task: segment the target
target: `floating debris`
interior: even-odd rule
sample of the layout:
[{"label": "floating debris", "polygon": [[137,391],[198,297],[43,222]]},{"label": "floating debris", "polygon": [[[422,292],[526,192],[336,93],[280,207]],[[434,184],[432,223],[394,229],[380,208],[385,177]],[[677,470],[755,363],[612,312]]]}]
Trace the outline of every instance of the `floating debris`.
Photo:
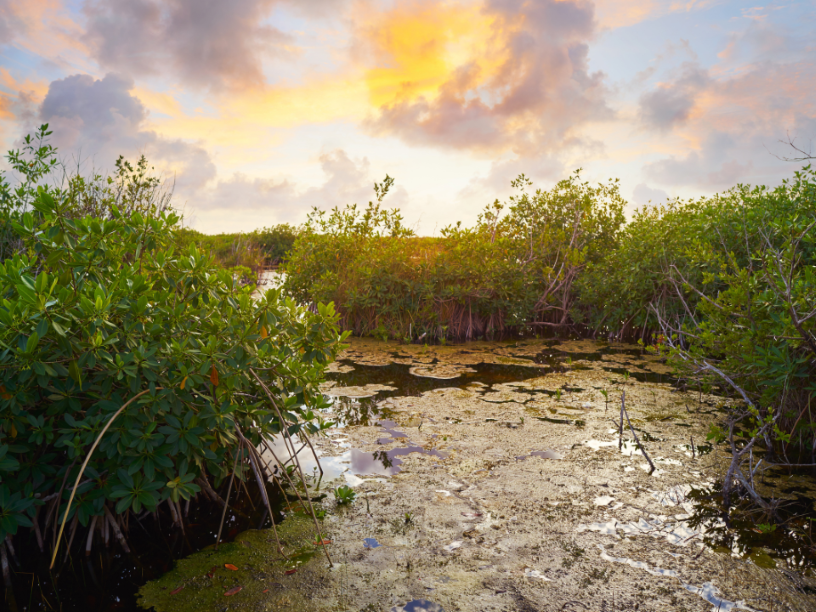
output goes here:
[{"label": "floating debris", "polygon": [[553,450],[548,450],[544,451],[532,451],[529,455],[517,456],[515,458],[520,461],[527,459],[529,457],[536,457],[544,459],[562,460],[564,457],[563,455]]},{"label": "floating debris", "polygon": [[538,579],[549,582],[553,580],[544,575],[540,571],[529,568],[525,568],[524,573],[525,577],[529,579]]},{"label": "floating debris", "polygon": [[447,365],[439,365],[417,366],[411,367],[409,371],[411,375],[418,377],[435,379],[440,380],[449,380],[457,378],[466,373],[476,373],[476,370],[466,367]]},{"label": "floating debris", "polygon": [[654,518],[648,521],[642,517],[636,522],[620,522],[615,519],[604,522],[578,525],[577,532],[592,531],[607,535],[613,535],[617,538],[621,537],[618,532],[622,532],[623,536],[646,535],[666,539],[671,545],[684,546],[696,538],[703,535],[704,531],[692,529],[686,521],[664,521],[659,518]]},{"label": "floating debris", "polygon": [[439,604],[426,600],[413,600],[402,606],[392,607],[390,612],[444,612],[444,609]]}]

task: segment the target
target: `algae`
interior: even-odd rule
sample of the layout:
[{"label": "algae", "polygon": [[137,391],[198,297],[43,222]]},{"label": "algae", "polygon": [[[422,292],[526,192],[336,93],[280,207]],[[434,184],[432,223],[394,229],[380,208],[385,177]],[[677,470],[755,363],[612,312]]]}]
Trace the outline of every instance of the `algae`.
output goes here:
[{"label": "algae", "polygon": [[[293,513],[277,527],[288,561],[279,554],[272,530],[250,530],[238,535],[233,542],[220,545],[216,552],[213,546],[178,561],[174,568],[158,579],[147,583],[139,592],[139,604],[146,609],[151,607],[157,612],[196,612],[239,609],[246,610],[314,610],[312,598],[325,582],[327,560],[315,544],[314,524],[301,513]],[[237,587],[242,588],[234,595],[225,595]],[[237,567],[235,571],[228,569],[227,564]]]}]

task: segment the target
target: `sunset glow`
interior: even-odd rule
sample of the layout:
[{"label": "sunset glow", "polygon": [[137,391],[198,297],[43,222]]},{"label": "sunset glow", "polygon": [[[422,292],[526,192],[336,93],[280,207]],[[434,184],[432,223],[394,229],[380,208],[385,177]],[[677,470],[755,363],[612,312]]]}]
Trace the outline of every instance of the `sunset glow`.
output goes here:
[{"label": "sunset glow", "polygon": [[6,149],[16,146],[22,136],[46,121],[54,128],[54,143],[66,157],[92,159],[95,167],[109,169],[119,153],[132,158],[144,153],[165,176],[175,178],[177,203],[184,205],[187,222],[205,232],[248,230],[281,222],[302,223],[311,206],[328,207],[372,199],[372,184],[388,173],[398,181],[390,200],[420,232],[432,234],[454,219],[473,220],[484,204],[511,194],[510,181],[521,172],[545,188],[580,166],[592,181],[620,177],[630,208],[663,199],[711,194],[739,182],[775,184],[794,170],[780,141],[790,137],[806,147],[816,135],[816,105],[812,93],[816,67],[816,8],[809,2],[759,6],[737,1],[585,0],[314,0],[250,0],[202,5],[191,0],[32,0],[28,2],[0,2],[0,136]]}]

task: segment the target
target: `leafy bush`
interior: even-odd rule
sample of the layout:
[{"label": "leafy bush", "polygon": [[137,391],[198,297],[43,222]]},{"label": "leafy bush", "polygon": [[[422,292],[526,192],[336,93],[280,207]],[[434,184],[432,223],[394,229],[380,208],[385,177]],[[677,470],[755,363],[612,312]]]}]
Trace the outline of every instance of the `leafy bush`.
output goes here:
[{"label": "leafy bush", "polygon": [[[18,204],[9,221],[23,247],[0,266],[0,541],[35,520],[61,522],[77,471],[103,427],[126,402],[140,395],[111,425],[89,462],[67,520],[75,516],[81,525],[113,508],[117,513],[155,509],[164,500],[188,499],[210,477],[217,483],[230,473],[241,433],[253,444],[282,431],[312,433],[325,426],[313,411],[325,402],[318,388],[325,368],[342,345],[332,305],[307,312],[272,289],[257,301],[195,247],[176,254],[174,231],[180,219],[172,210],[122,213],[114,202],[105,218],[77,216],[75,204],[66,191],[39,185],[32,200]],[[265,381],[272,398],[252,375],[253,370]],[[237,476],[243,478],[248,466],[238,461]],[[38,505],[48,509],[34,518]]]},{"label": "leafy bush", "polygon": [[811,405],[816,396],[816,222],[816,173],[809,166],[775,189],[741,187],[732,191],[742,210],[741,221],[734,232],[734,249],[726,251],[727,242],[712,241],[698,256],[714,270],[703,274],[700,284],[681,279],[683,291],[695,294],[695,306],[688,306],[683,326],[678,325],[659,308],[652,310],[661,319],[675,362],[686,376],[729,386],[748,403],[750,410],[739,417],[736,431],[752,438],[766,424],[773,424],[763,436],[770,452],[776,450],[783,459],[791,445],[813,456],[816,445],[816,422]]},{"label": "leafy bush", "polygon": [[657,306],[665,319],[670,319],[676,327],[691,320],[689,312],[694,312],[703,296],[715,297],[729,286],[733,279],[724,273],[728,268],[751,268],[756,250],[770,240],[775,247],[780,246],[782,233],[768,231],[768,220],[794,215],[812,205],[793,195],[801,186],[801,177],[795,179],[799,186],[788,185],[773,189],[740,185],[714,197],[683,202],[678,200],[662,206],[650,206],[636,211],[631,221],[622,230],[617,248],[605,250],[602,257],[590,263],[577,282],[577,300],[572,312],[572,319],[596,331],[632,340],[652,336],[660,332],[651,306]]},{"label": "leafy bush", "polygon": [[252,235],[267,259],[268,262],[276,265],[286,260],[288,253],[294,245],[298,232],[296,228],[288,224],[280,224],[275,226],[267,227],[254,231]]},{"label": "leafy bush", "polygon": [[334,490],[334,495],[336,500],[338,504],[342,505],[346,505],[350,504],[354,502],[356,498],[356,493],[353,488],[347,485],[341,485]]}]

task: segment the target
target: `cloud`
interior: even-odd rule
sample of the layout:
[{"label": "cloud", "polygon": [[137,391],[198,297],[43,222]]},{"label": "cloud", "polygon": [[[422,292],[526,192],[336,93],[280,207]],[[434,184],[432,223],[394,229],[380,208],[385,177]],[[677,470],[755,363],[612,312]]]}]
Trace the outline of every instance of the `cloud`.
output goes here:
[{"label": "cloud", "polygon": [[786,63],[764,62],[745,66],[734,76],[727,75],[707,80],[696,93],[694,109],[687,116],[682,134],[687,143],[686,150],[646,164],[643,169],[645,178],[663,185],[700,187],[710,190],[725,189],[739,182],[756,184],[775,183],[793,171],[793,165],[778,159],[785,156],[792,157],[792,151],[779,142],[789,135],[803,143],[816,136],[816,103],[812,95],[812,84],[816,78],[816,63],[812,61]]},{"label": "cloud", "polygon": [[633,202],[638,206],[644,207],[650,204],[658,204],[664,202],[669,199],[668,194],[663,190],[652,188],[644,183],[640,183],[634,188],[633,195]]},{"label": "cloud", "polygon": [[730,64],[736,64],[747,61],[754,62],[783,61],[797,55],[808,52],[810,45],[808,40],[799,38],[786,28],[778,24],[761,21],[752,21],[745,30],[733,33],[729,36],[728,45],[717,55],[720,59]]},{"label": "cloud", "polygon": [[687,121],[694,106],[696,95],[708,85],[710,79],[707,70],[700,68],[696,63],[686,62],[682,65],[680,76],[672,82],[662,83],[654,90],[641,95],[639,103],[639,118],[642,124],[649,128],[665,132],[683,124]]},{"label": "cloud", "polygon": [[662,17],[668,14],[682,12],[689,12],[709,8],[720,0],[694,0],[683,2],[672,2],[657,0],[594,0],[600,27],[604,29],[612,29],[630,26],[645,21]]},{"label": "cloud", "polygon": [[0,119],[10,119],[14,117],[12,110],[13,101],[10,96],[0,93]]},{"label": "cloud", "polygon": [[[215,167],[209,155],[200,144],[179,140],[168,140],[146,128],[147,112],[141,101],[130,92],[134,86],[133,80],[114,74],[108,74],[102,79],[95,79],[88,75],[78,74],[52,81],[39,109],[38,123],[48,123],[53,132],[52,141],[62,156],[72,156],[81,161],[89,154],[93,155],[92,163],[102,171],[109,171],[119,154],[132,159],[143,153],[162,172],[168,175],[175,175],[177,187],[198,189],[215,176]],[[28,125],[28,132],[36,126]]]},{"label": "cloud", "polygon": [[[84,65],[83,45],[79,41],[81,30],[64,5],[63,0],[0,0],[0,47],[13,47],[43,59],[50,68]],[[20,56],[15,56],[16,63],[20,61]]]},{"label": "cloud", "polygon": [[579,0],[489,0],[481,12],[465,7],[418,2],[401,4],[362,34],[373,49],[369,55],[378,61],[378,67],[370,69],[367,77],[378,111],[363,124],[370,133],[381,136],[393,135],[410,144],[486,152],[493,156],[505,149],[522,156],[535,156],[560,147],[573,131],[589,121],[610,119],[613,114],[605,102],[604,74],[588,72],[588,43],[594,32],[593,4]]},{"label": "cloud", "polygon": [[110,130],[123,122],[136,127],[146,119],[146,111],[141,102],[128,92],[134,85],[132,80],[110,73],[101,80],[97,80],[89,75],[79,74],[51,82],[47,96],[41,105],[40,116],[43,122],[57,118],[74,121],[81,125],[84,136],[93,140],[108,140],[115,136]]},{"label": "cloud", "polygon": [[536,187],[540,187],[541,183],[553,182],[566,176],[567,170],[562,160],[555,156],[549,155],[544,155],[537,157],[517,158],[517,157],[502,159],[491,162],[488,173],[474,176],[458,194],[459,199],[463,201],[473,201],[478,200],[485,204],[496,198],[504,198],[512,193],[511,182],[521,174],[533,181]]},{"label": "cloud", "polygon": [[230,2],[191,0],[90,0],[84,7],[88,27],[83,38],[95,59],[103,68],[135,75],[153,75],[167,72],[187,85],[218,91],[262,86],[264,82],[264,59],[290,56],[293,50],[291,37],[266,22],[277,0],[234,0]]},{"label": "cloud", "polygon": [[680,156],[673,156],[645,165],[644,172],[647,177],[662,184],[669,185],[683,185],[694,184],[715,189],[722,189],[732,186],[753,169],[753,161],[749,160],[741,162],[733,158],[734,153],[739,153],[737,139],[727,132],[713,131],[707,136],[699,150]]},{"label": "cloud", "polygon": [[776,185],[801,165],[783,161],[783,157],[795,157],[793,150],[781,143],[789,136],[804,145],[816,136],[816,100],[813,95],[813,83],[816,79],[816,64],[813,53],[813,25],[804,16],[794,13],[778,24],[771,19],[744,22],[741,29],[733,31],[727,39],[716,63],[703,70],[694,62],[684,64],[654,90],[640,98],[640,123],[662,135],[661,149],[671,153],[649,161],[642,169],[645,182],[669,186],[690,192],[690,187],[709,192],[726,189],[738,183]]},{"label": "cloud", "polygon": [[20,26],[18,19],[12,10],[12,0],[0,0],[0,48],[10,44],[16,31],[18,31]]},{"label": "cloud", "polygon": [[8,120],[10,131],[15,132],[19,124],[32,126],[38,114],[38,108],[48,89],[48,83],[44,81],[35,82],[28,79],[22,81],[15,78],[6,68],[0,67],[0,87],[6,91],[0,91],[0,105],[2,109],[0,113],[0,120]]},{"label": "cloud", "polygon": [[[353,160],[342,148],[321,153],[318,160],[325,179],[321,185],[303,189],[288,180],[280,180],[250,177],[238,172],[228,179],[220,180],[205,192],[199,194],[191,203],[194,214],[211,224],[213,219],[223,218],[225,223],[241,225],[241,217],[253,219],[252,224],[256,226],[284,223],[302,223],[313,207],[325,210],[350,204],[364,205],[374,198],[373,184],[375,180],[370,174],[370,164],[367,158]],[[404,187],[398,185],[386,198],[384,205],[389,208],[402,208],[408,204],[408,195]]]},{"label": "cloud", "polygon": [[[368,158],[354,159],[341,149],[325,151],[317,157],[324,180],[316,186],[304,187],[287,180],[248,176],[238,172],[227,178],[219,178],[213,158],[202,144],[163,137],[148,128],[148,113],[140,99],[134,95],[134,81],[120,75],[109,74],[100,80],[87,75],[74,75],[52,82],[40,106],[36,121],[49,123],[54,132],[53,141],[62,155],[94,155],[92,164],[102,171],[110,170],[113,161],[121,154],[130,159],[142,154],[166,177],[174,179],[176,205],[194,213],[210,227],[234,229],[285,222],[302,223],[313,206],[324,209],[351,203],[363,204],[373,198],[373,178]],[[387,207],[399,207],[408,204],[407,191],[398,185],[386,200]]]}]

